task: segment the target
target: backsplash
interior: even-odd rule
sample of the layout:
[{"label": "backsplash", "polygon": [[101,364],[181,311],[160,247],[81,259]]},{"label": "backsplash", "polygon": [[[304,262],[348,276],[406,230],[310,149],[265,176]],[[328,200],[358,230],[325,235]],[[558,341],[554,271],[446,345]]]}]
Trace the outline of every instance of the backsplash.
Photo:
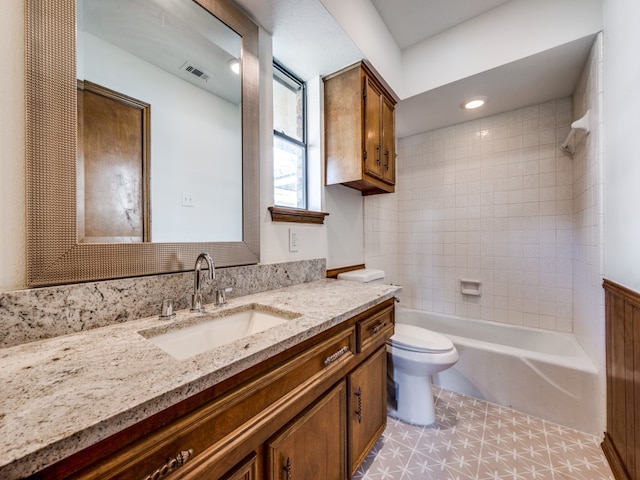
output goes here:
[{"label": "backsplash", "polygon": [[[194,272],[180,273],[122,279],[12,291],[0,293],[0,348],[58,336],[159,314],[162,298],[173,297],[176,309],[188,308],[193,290]],[[322,279],[326,274],[326,259],[314,259],[283,263],[222,268],[216,270],[216,281],[203,281],[202,292],[206,303],[213,302],[215,289],[230,286],[234,290],[227,296],[231,298]]]}]

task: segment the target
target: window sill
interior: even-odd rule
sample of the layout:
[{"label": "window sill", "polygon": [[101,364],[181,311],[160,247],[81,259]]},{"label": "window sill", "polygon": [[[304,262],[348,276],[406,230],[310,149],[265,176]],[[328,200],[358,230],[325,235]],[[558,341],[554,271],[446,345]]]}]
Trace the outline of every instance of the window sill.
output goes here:
[{"label": "window sill", "polygon": [[330,213],[284,207],[272,206],[267,208],[271,214],[272,222],[289,222],[296,223],[319,224],[324,224],[324,219]]}]

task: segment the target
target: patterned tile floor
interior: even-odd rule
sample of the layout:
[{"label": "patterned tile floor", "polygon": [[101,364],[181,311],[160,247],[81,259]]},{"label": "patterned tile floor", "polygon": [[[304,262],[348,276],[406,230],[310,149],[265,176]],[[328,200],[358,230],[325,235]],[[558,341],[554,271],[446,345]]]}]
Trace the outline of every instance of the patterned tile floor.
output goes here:
[{"label": "patterned tile floor", "polygon": [[435,425],[424,427],[412,426],[389,417],[386,430],[354,477],[355,480],[490,480],[587,480],[614,479],[600,446],[600,439],[523,413],[440,388],[435,387],[437,421]]}]

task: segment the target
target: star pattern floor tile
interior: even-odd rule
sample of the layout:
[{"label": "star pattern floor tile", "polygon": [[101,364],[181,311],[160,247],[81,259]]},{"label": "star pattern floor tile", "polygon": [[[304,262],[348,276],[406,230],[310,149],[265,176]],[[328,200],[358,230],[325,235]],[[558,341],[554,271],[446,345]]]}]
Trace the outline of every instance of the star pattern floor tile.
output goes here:
[{"label": "star pattern floor tile", "polygon": [[386,430],[354,476],[354,480],[604,480],[615,480],[599,445],[600,441],[596,436],[577,431],[513,410],[434,386],[436,401],[436,424],[425,427],[410,425],[389,417]]}]

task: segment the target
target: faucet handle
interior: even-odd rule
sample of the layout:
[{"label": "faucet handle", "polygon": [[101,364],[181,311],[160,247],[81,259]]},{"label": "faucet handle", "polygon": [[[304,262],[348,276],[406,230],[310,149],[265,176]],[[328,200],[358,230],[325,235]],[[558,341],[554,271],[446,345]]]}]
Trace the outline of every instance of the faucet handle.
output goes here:
[{"label": "faucet handle", "polygon": [[227,302],[226,297],[226,293],[229,293],[233,291],[233,287],[222,287],[224,288],[219,288],[215,290],[216,295],[216,299],[215,304],[217,306],[225,305]]},{"label": "faucet handle", "polygon": [[167,298],[163,298],[161,306],[161,312],[159,316],[162,319],[173,319],[176,315],[174,311],[174,299],[169,297],[165,297]]}]

